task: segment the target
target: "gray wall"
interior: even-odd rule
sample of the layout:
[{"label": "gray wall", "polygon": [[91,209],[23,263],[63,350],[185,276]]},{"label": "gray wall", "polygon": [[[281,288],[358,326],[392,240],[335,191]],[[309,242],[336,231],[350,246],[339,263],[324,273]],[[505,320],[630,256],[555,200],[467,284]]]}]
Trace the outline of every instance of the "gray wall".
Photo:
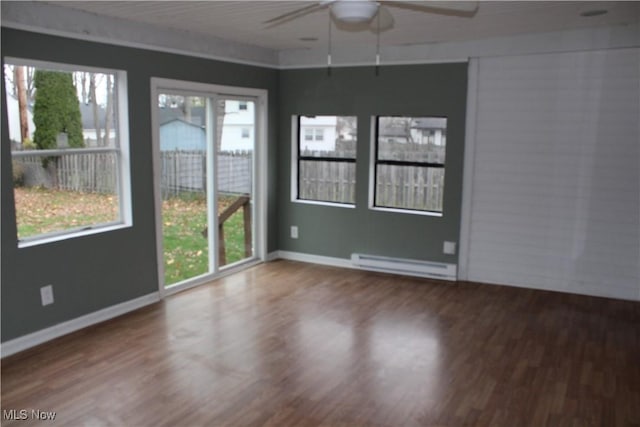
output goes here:
[{"label": "gray wall", "polygon": [[[442,255],[442,241],[458,241],[460,214],[467,72],[467,64],[452,64],[382,67],[378,76],[368,67],[334,69],[329,78],[325,69],[280,71],[184,56],[75,40],[2,28],[2,56],[8,56],[126,70],[128,76],[133,207],[133,227],[21,249],[17,245],[9,144],[1,144],[1,220],[2,342],[123,302],[157,291],[150,107],[150,76],[267,89],[269,93],[269,141],[277,143],[269,147],[268,170],[268,251],[279,249],[346,258],[354,251],[437,261],[456,262],[457,256]],[[449,120],[444,211],[443,218],[372,211],[367,208],[370,129],[370,115],[447,116]],[[357,208],[349,209],[299,204],[290,202],[290,117],[295,114],[333,114],[358,115]],[[54,284],[55,304],[45,307],[40,304],[39,287]],[[2,113],[2,141],[8,141],[7,115]],[[289,225],[299,225],[300,239],[290,240]],[[3,84],[2,107],[6,110]]]},{"label": "gray wall", "polygon": [[[275,70],[183,56],[62,38],[2,28],[1,50],[3,57],[8,56],[126,70],[128,75],[133,216],[133,227],[26,248],[18,249],[11,177],[11,162],[6,113],[2,113],[1,176],[1,225],[2,341],[6,341],[158,290],[154,212],[150,104],[150,76],[265,89],[269,90],[269,141],[275,141],[278,74]],[[271,252],[276,249],[276,199],[269,195],[268,208],[269,237],[268,247]],[[40,303],[39,287],[54,284],[55,304],[43,308]],[[269,189],[273,188],[276,177],[276,149],[269,149]],[[2,83],[2,110],[6,111],[4,87]]]},{"label": "gray wall", "polygon": [[[354,252],[456,263],[458,256],[444,255],[442,249],[444,239],[458,242],[461,205],[465,115],[466,109],[467,63],[457,64],[394,66],[381,67],[377,76],[373,67],[334,68],[329,76],[326,69],[287,70],[280,73],[278,188],[278,249],[347,259]],[[368,210],[368,181],[371,133],[370,122],[373,115],[448,116],[444,206],[444,217],[436,217]],[[358,127],[356,208],[352,209],[295,203],[290,200],[291,170],[291,117],[298,114],[319,115],[357,115]],[[288,237],[291,224],[299,226],[299,238],[295,240]]]}]

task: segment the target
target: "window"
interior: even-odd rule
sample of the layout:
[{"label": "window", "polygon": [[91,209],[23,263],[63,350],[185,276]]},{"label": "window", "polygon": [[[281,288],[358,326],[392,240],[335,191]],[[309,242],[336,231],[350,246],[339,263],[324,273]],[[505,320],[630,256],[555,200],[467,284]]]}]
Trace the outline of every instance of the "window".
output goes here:
[{"label": "window", "polygon": [[245,101],[239,101],[238,107],[239,111],[247,111],[248,109],[248,103]]},{"label": "window", "polygon": [[92,69],[78,66],[6,58],[4,73],[7,103],[7,115],[11,145],[15,208],[19,246],[38,243],[130,225],[130,212],[126,80],[126,73],[122,71]]},{"label": "window", "polygon": [[387,117],[377,117],[376,123],[375,156],[374,154],[375,169],[373,187],[373,207],[397,209],[442,214],[443,205],[447,119],[440,117]]},{"label": "window", "polygon": [[242,128],[241,131],[241,138],[244,139],[248,139],[250,136],[250,129],[248,128]]},{"label": "window", "polygon": [[304,140],[307,141],[313,141],[314,130],[312,129],[306,128],[308,129],[304,129]]},{"label": "window", "polygon": [[[325,128],[310,128],[306,126],[303,126],[304,134],[304,140],[307,141],[318,141],[316,142],[324,141],[325,133]],[[333,129],[328,129],[330,133],[336,131]],[[330,127],[334,127],[331,124]]]},{"label": "window", "polygon": [[309,201],[335,203],[347,205],[355,205],[355,171],[357,135],[357,122],[356,117],[348,116],[298,116],[297,121],[297,131],[298,139],[295,144],[297,161],[294,165],[295,186],[293,190],[293,199],[300,201]]}]

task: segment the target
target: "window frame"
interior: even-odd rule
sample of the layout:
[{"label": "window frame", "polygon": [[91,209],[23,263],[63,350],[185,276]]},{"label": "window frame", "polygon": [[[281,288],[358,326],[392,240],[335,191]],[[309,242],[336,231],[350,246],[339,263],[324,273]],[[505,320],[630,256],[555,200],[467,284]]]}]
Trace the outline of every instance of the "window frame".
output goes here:
[{"label": "window frame", "polygon": [[[130,158],[130,151],[127,72],[123,70],[103,67],[96,67],[77,64],[12,57],[6,56],[3,61],[4,65],[24,66],[53,71],[70,72],[83,72],[109,74],[114,75],[114,101],[117,135],[115,147],[62,148],[39,150],[38,156],[47,157],[53,155],[103,153],[115,153],[117,161],[115,190],[118,198],[118,219],[113,221],[97,223],[20,238],[16,235],[18,248],[23,248],[127,228],[133,226],[132,215],[132,200]],[[17,226],[17,213],[14,199],[14,219]],[[34,156],[30,154],[18,154],[17,157]],[[15,154],[21,151],[11,152],[12,160]],[[6,83],[3,70],[3,86]],[[14,188],[12,181],[11,186],[12,192]]]},{"label": "window frame", "polygon": [[[326,116],[343,117],[354,117],[356,120],[356,127],[358,118],[355,114],[298,114],[292,116],[291,123],[292,144],[291,165],[291,202],[315,205],[328,206],[352,209],[356,207],[356,200],[352,203],[308,199],[300,198],[299,192],[300,174],[300,161],[318,161],[342,163],[353,163],[355,168],[357,163],[357,147],[355,157],[351,158],[306,156],[301,156],[301,138],[306,137],[307,133],[301,132],[301,117],[308,117]],[[326,140],[318,141],[315,140],[316,128],[308,128],[304,131],[311,131],[311,140],[304,140],[307,142],[323,142]],[[354,190],[354,198],[357,197],[357,186]]]},{"label": "window frame", "polygon": [[446,170],[446,156],[444,163],[421,162],[411,161],[387,160],[379,160],[378,156],[379,152],[379,118],[394,118],[398,117],[403,118],[442,118],[447,120],[447,129],[448,127],[448,117],[444,116],[428,115],[417,116],[397,115],[376,115],[371,117],[371,148],[369,178],[369,209],[379,211],[438,217],[444,217],[444,193],[443,191],[442,211],[437,211],[395,207],[382,206],[377,204],[377,189],[378,166],[381,165],[398,166],[415,167],[422,167],[426,169],[433,168]]}]

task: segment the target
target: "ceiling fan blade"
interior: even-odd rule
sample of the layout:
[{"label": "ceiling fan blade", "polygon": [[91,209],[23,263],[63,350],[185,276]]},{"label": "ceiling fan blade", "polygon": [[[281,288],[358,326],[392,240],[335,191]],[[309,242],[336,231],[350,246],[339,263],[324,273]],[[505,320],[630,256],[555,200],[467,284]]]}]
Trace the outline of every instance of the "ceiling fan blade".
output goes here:
[{"label": "ceiling fan blade", "polygon": [[381,33],[391,29],[394,25],[395,21],[392,15],[387,8],[381,5],[378,10],[377,14],[369,23],[369,30],[374,33]]},{"label": "ceiling fan blade", "polygon": [[453,16],[470,18],[476,15],[479,8],[479,1],[471,2],[441,1],[430,1],[416,2],[380,0],[380,1],[387,6],[405,9],[415,11],[449,16]]},{"label": "ceiling fan blade", "polygon": [[317,3],[313,2],[315,3],[309,5],[292,11],[278,16],[263,22],[268,28],[279,25],[289,21],[303,16],[309,14],[326,7],[330,2],[321,2]]}]

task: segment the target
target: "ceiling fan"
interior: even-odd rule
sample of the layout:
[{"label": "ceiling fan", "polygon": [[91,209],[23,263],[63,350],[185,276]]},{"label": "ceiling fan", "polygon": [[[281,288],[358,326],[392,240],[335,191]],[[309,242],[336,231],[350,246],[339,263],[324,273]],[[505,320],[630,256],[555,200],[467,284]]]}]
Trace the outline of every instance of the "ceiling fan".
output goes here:
[{"label": "ceiling fan", "polygon": [[371,31],[378,32],[390,29],[394,23],[393,17],[386,7],[391,7],[424,13],[471,18],[475,15],[478,9],[478,2],[436,1],[421,1],[371,0],[322,0],[262,22],[269,27],[274,27],[299,18],[309,14],[328,7],[335,22],[347,26],[361,26],[366,23]]}]

